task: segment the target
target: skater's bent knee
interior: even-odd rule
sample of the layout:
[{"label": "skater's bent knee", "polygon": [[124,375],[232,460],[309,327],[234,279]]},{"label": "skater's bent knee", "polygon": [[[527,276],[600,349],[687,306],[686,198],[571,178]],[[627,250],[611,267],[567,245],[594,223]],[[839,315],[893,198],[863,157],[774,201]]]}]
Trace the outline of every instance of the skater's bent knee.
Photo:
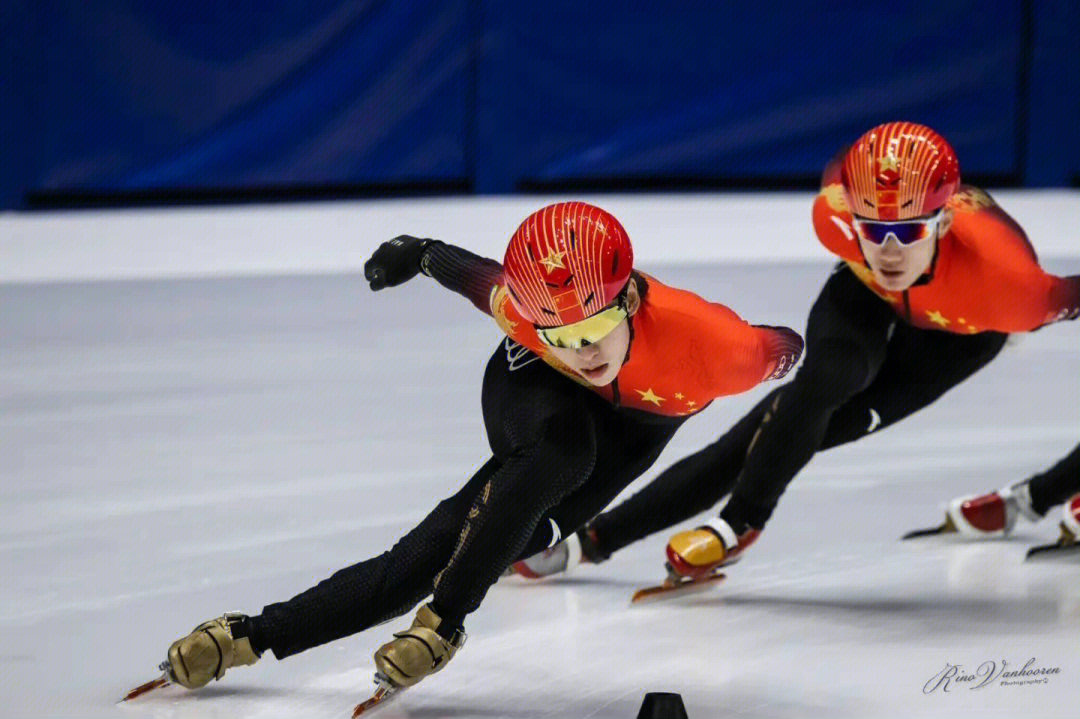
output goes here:
[{"label": "skater's bent knee", "polygon": [[790,386],[785,389],[785,393],[807,398],[839,403],[864,389],[872,379],[873,369],[870,357],[856,344],[847,342],[831,342],[820,345],[799,371]]}]

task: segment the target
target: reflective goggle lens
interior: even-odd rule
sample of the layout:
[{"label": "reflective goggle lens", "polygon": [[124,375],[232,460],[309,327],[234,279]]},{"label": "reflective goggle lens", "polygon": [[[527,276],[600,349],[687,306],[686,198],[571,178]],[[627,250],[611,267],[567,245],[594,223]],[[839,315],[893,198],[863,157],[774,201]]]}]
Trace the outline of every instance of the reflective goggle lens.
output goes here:
[{"label": "reflective goggle lens", "polygon": [[883,245],[892,237],[902,246],[908,246],[929,238],[933,235],[938,225],[941,215],[940,211],[928,218],[900,221],[881,221],[853,218],[855,227],[861,238],[875,245]]},{"label": "reflective goggle lens", "polygon": [[597,343],[617,327],[628,315],[626,309],[619,304],[610,307],[590,317],[572,324],[555,327],[535,327],[539,339],[545,344],[552,347],[578,349],[588,345]]}]

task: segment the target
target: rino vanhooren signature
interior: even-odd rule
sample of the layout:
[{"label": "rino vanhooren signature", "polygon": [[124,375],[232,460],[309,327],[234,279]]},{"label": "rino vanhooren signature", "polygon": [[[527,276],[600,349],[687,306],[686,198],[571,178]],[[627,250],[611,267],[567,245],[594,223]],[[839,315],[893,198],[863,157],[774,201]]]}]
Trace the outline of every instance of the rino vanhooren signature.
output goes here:
[{"label": "rino vanhooren signature", "polygon": [[981,663],[974,670],[966,669],[964,665],[948,663],[924,684],[923,693],[930,694],[938,691],[947,692],[956,689],[978,690],[994,685],[1047,684],[1050,676],[1060,674],[1060,667],[1037,666],[1034,656],[1019,668],[1014,668],[1004,658],[1000,661],[988,660]]}]

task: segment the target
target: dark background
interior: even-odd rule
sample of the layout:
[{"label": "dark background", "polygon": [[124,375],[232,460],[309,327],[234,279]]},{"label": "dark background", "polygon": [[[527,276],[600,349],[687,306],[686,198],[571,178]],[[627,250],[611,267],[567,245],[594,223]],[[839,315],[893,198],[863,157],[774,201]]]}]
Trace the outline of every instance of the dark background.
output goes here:
[{"label": "dark background", "polygon": [[447,0],[380,1],[212,0],[38,0],[2,4],[3,48],[0,57],[0,208],[450,193],[643,189],[647,190],[813,187],[827,159],[874,123],[900,119],[927,122],[956,146],[965,179],[992,186],[1067,186],[1080,184],[1080,4],[1074,0],[891,2],[736,2],[696,0],[660,2]]}]

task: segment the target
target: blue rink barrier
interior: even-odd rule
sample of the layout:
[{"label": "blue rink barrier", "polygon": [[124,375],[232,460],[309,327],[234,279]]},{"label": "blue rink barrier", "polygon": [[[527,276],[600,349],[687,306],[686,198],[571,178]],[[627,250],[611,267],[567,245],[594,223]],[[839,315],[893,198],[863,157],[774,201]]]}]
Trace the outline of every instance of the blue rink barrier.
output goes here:
[{"label": "blue rink barrier", "polygon": [[237,0],[230,3],[105,0],[4,3],[0,103],[0,208],[137,200],[391,194],[411,191],[496,193],[590,189],[808,186],[834,151],[872,124],[892,118],[930,123],[955,143],[965,175],[998,185],[1064,186],[1080,178],[1080,4],[1066,0],[942,0],[911,5],[842,0],[815,8],[789,0],[753,5],[697,0],[676,3],[592,2],[505,3],[494,0],[309,0]]}]

